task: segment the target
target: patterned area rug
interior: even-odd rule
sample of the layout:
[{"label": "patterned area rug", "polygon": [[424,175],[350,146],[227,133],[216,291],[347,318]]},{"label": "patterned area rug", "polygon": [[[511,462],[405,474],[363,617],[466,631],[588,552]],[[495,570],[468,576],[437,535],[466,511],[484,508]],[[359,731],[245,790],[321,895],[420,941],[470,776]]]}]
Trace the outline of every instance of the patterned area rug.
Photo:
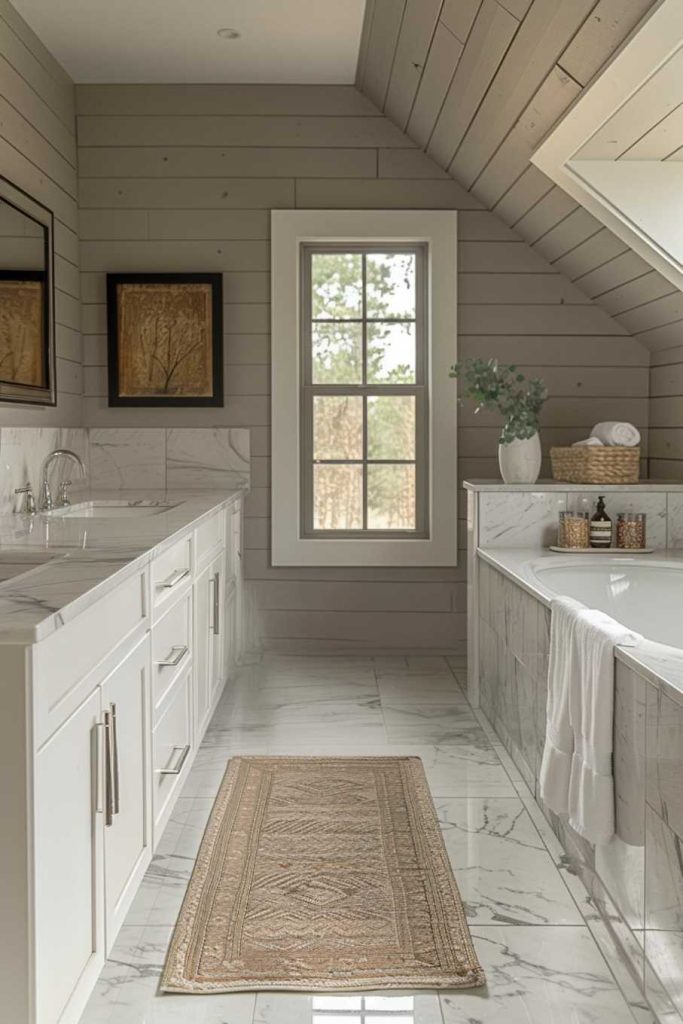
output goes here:
[{"label": "patterned area rug", "polygon": [[238,757],[231,760],[214,805],[169,950],[161,982],[163,991],[201,994],[250,990],[334,990],[396,988],[454,988],[480,986],[486,983],[470,937],[457,887],[449,863],[420,759],[411,757]]}]

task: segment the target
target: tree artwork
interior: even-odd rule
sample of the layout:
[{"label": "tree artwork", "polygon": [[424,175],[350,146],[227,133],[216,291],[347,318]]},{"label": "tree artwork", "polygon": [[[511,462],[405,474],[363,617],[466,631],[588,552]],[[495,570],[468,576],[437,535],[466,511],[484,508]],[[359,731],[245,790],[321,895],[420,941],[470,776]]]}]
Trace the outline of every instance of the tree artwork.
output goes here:
[{"label": "tree artwork", "polygon": [[220,322],[221,301],[216,302],[215,288],[220,275],[197,275],[205,280],[182,279],[182,275],[109,275],[109,324],[110,404],[221,404],[222,396],[217,390],[221,366],[222,328]]},{"label": "tree artwork", "polygon": [[[415,528],[416,481],[415,476],[416,397],[414,393],[387,393],[386,386],[416,384],[415,307],[415,257],[413,253],[380,253],[326,252],[312,254],[311,287],[311,377],[313,388],[313,528],[329,530],[410,530]],[[348,392],[331,394],[325,388],[330,385]],[[363,394],[353,394],[354,386],[366,388]]]},{"label": "tree artwork", "polygon": [[0,279],[0,381],[37,387],[45,387],[44,332],[44,282],[37,280]]}]

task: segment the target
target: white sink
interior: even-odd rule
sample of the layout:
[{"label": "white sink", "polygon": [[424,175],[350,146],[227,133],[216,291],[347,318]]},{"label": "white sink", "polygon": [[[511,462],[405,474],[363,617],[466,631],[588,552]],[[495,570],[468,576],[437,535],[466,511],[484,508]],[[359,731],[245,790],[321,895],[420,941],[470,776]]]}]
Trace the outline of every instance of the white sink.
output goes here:
[{"label": "white sink", "polygon": [[0,552],[0,584],[26,574],[59,556],[53,552],[41,551],[20,551],[7,549]]},{"label": "white sink", "polygon": [[147,517],[157,515],[175,507],[177,503],[167,503],[163,502],[155,503],[97,500],[78,503],[64,508],[57,508],[46,514],[52,516],[62,518],[130,518]]}]

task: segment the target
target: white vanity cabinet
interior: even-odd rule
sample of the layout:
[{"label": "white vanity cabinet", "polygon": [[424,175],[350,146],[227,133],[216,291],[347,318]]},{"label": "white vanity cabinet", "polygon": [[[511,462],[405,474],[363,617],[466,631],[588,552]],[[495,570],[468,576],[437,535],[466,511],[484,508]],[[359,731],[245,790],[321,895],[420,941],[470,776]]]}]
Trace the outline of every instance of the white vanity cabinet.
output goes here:
[{"label": "white vanity cabinet", "polygon": [[0,643],[0,820],[0,1018],[12,1024],[76,1024],[149,863],[234,662],[238,659],[234,539],[241,508],[231,505],[204,516],[110,587],[38,643]]},{"label": "white vanity cabinet", "polygon": [[145,635],[115,669],[99,682],[84,680],[82,689],[90,691],[77,709],[64,721],[36,754],[34,784],[35,820],[35,874],[36,1020],[58,1021],[75,988],[89,989],[101,967],[151,857],[152,840],[149,793],[149,637]]}]

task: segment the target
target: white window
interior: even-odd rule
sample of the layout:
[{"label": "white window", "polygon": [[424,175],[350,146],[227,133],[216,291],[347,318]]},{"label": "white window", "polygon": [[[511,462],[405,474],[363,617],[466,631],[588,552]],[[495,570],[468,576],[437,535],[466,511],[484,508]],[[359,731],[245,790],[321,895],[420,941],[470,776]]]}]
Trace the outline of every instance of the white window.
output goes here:
[{"label": "white window", "polygon": [[448,373],[456,354],[456,215],[450,212],[386,211],[274,211],[272,215],[272,353],[273,377],[272,486],[272,548],[274,565],[453,565],[456,560],[456,391]]}]

